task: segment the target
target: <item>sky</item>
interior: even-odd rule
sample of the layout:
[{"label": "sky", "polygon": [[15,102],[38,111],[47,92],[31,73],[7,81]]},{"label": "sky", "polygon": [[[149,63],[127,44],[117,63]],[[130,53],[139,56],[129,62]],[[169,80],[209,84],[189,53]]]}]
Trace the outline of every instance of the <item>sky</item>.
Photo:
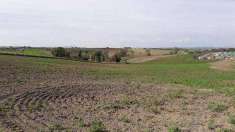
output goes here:
[{"label": "sky", "polygon": [[151,47],[155,48],[160,47],[235,47],[235,0],[0,0],[0,46],[35,46],[58,47],[56,46],[75,47]]}]

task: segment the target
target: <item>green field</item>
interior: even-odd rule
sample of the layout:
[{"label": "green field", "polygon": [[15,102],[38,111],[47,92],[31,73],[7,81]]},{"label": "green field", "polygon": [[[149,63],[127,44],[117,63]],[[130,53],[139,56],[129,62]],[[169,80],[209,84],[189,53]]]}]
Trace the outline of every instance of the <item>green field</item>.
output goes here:
[{"label": "green field", "polygon": [[95,67],[87,71],[86,70],[86,74],[95,75],[99,78],[103,77],[114,78],[123,78],[131,80],[135,80],[143,82],[149,82],[165,84],[165,83],[174,84],[180,84],[193,87],[207,88],[214,89],[222,91],[226,91],[227,93],[231,93],[231,91],[235,92],[235,71],[226,71],[228,72],[215,70],[209,68],[209,62],[204,62],[198,61],[193,59],[191,55],[185,55],[183,56],[179,56],[167,58],[162,59],[158,61],[154,61],[146,63],[140,64],[136,64],[122,65],[114,67],[107,66],[103,67]]},{"label": "green field", "polygon": [[[76,61],[64,60],[60,60],[37,58],[21,58],[14,61],[22,62],[26,63],[30,65],[36,65],[41,68],[54,67],[56,66],[62,68],[72,68],[78,71],[82,74],[88,76],[103,80],[108,79],[117,79],[131,81],[136,81],[145,83],[168,84],[173,84],[189,86],[195,88],[206,88],[213,89],[233,94],[235,91],[235,71],[222,71],[211,69],[209,67],[209,62],[200,61],[193,59],[192,55],[180,55],[172,57],[164,58],[157,61],[153,61],[145,63],[139,64],[104,64],[88,63],[84,63]],[[1,59],[11,58],[12,61],[16,57],[1,56],[0,60]]]},{"label": "green field", "polygon": [[49,50],[37,48],[27,48],[23,50],[9,49],[0,49],[0,53],[4,53],[17,54],[25,55],[40,56],[51,57],[53,56]]}]

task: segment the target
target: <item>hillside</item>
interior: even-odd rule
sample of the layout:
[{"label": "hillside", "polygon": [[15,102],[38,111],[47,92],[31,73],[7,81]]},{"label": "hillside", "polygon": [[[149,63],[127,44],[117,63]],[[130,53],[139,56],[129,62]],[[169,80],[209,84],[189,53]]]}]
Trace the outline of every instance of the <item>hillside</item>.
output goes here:
[{"label": "hillside", "polygon": [[234,103],[235,82],[235,71],[222,71],[210,68],[210,62],[195,60],[191,54],[187,55],[182,55],[172,56],[154,61],[136,64],[112,64],[92,63],[57,59],[25,57],[0,55],[0,83],[0,130],[5,131],[73,131],[160,131],[204,131],[234,131],[235,109]]}]

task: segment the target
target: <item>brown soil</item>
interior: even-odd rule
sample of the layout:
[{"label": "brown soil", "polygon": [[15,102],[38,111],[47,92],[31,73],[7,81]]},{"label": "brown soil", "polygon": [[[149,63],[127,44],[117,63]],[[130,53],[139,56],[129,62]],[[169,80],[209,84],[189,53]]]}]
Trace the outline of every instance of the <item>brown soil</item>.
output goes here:
[{"label": "brown soil", "polygon": [[[98,80],[80,75],[76,68],[71,67],[62,69],[58,68],[53,68],[49,70],[38,69],[33,66],[21,65],[7,61],[0,64],[0,83],[0,122],[1,130],[5,132],[18,131],[25,131],[29,132],[38,131],[90,131],[94,124],[91,122],[98,120],[103,123],[107,131],[166,131],[174,126],[184,131],[213,131],[225,128],[235,130],[233,125],[228,122],[228,115],[235,113],[233,98],[214,92],[210,90],[188,88],[181,86],[162,85],[150,84],[142,84],[138,82],[123,81],[117,80]],[[222,103],[225,108],[219,111],[213,111],[207,107],[211,102]],[[214,121],[213,128],[209,129],[207,124],[212,120]]]},{"label": "brown soil", "polygon": [[235,61],[229,60],[221,60],[223,61],[219,61],[211,63],[211,68],[214,69],[224,71],[229,71],[234,70],[235,65]]},{"label": "brown soil", "polygon": [[130,63],[142,63],[155,60],[160,60],[158,59],[174,56],[172,55],[159,55],[157,56],[145,56],[132,58],[127,61]]}]

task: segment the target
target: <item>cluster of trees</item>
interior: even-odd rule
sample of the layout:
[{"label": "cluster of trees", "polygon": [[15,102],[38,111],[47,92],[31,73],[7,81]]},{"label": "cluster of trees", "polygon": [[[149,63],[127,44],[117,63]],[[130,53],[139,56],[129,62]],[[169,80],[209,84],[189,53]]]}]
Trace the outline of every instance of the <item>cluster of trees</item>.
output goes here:
[{"label": "cluster of trees", "polygon": [[147,56],[151,56],[151,52],[150,49],[146,49]]},{"label": "cluster of trees", "polygon": [[178,48],[173,48],[170,53],[171,55],[176,54],[182,49]]},{"label": "cluster of trees", "polygon": [[126,63],[127,63],[127,59],[126,59],[128,51],[127,49],[120,49],[114,53],[115,54],[110,55],[109,50],[99,49],[83,49],[79,48],[73,49],[66,49],[62,47],[59,47],[52,50],[52,54],[56,57],[61,57],[75,59],[83,61],[100,62],[114,62],[121,63],[119,62]]},{"label": "cluster of trees", "polygon": [[60,47],[57,48],[53,50],[52,51],[52,55],[56,56],[57,57],[70,57],[70,53],[69,52],[64,49],[66,48]]}]

